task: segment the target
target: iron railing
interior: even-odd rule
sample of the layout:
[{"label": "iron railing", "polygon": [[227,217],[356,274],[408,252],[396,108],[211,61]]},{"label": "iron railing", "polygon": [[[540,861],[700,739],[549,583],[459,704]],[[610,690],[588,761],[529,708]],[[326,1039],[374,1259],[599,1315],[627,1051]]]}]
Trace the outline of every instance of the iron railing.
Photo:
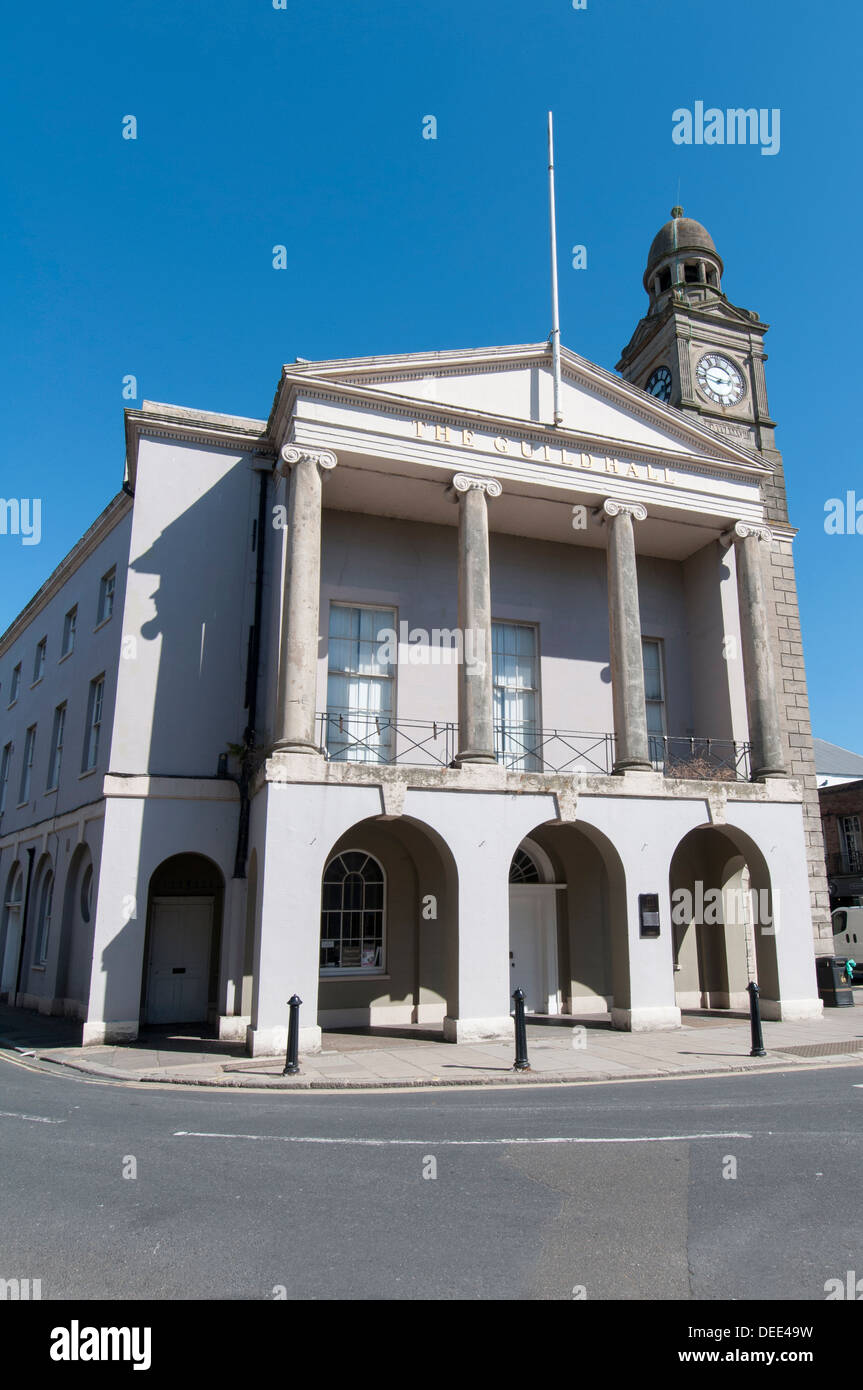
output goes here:
[{"label": "iron railing", "polygon": [[[318,714],[319,744],[331,761],[342,762],[447,767],[453,765],[458,751],[458,724],[453,721],[394,719],[387,715],[350,712]],[[495,748],[498,761],[509,770],[523,772],[611,774],[614,768],[615,742],[614,734],[556,729],[536,730],[532,726],[495,722]],[[748,780],[750,773],[750,744],[728,740],[685,736],[650,735],[650,758],[654,767],[666,776],[718,780]]]},{"label": "iron railing", "polygon": [[716,780],[748,781],[751,774],[751,744],[729,740],[690,736],[673,736],[649,734],[650,760],[656,769],[668,777]]},{"label": "iron railing", "polygon": [[827,859],[829,873],[834,875],[863,874],[863,852],[855,849],[850,849],[839,852],[831,852]]}]

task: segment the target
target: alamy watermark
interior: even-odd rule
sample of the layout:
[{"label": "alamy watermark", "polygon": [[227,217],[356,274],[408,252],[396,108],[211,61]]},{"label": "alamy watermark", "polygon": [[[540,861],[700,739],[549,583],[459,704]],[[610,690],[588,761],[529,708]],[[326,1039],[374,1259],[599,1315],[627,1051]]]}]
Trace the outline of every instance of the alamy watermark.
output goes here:
[{"label": "alamy watermark", "polygon": [[38,545],[41,540],[41,512],[42,504],[40,498],[4,499],[0,497],[0,535],[20,535],[22,545]]},{"label": "alamy watermark", "polygon": [[697,880],[691,889],[683,887],[673,890],[671,897],[672,906],[671,921],[676,926],[699,925],[722,925],[741,926],[749,923],[760,927],[763,935],[773,935],[780,929],[780,891],[767,889],[717,888],[705,888],[704,881]]},{"label": "alamy watermark", "polygon": [[775,155],[779,153],[781,140],[780,132],[781,118],[780,108],[705,108],[704,101],[696,100],[693,109],[677,108],[672,114],[672,141],[678,145],[760,145],[762,155]]}]

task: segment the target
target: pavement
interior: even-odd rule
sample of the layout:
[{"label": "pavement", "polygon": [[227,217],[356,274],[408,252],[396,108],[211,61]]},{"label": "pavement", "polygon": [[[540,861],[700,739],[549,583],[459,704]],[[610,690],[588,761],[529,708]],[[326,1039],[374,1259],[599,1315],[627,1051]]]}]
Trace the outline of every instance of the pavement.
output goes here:
[{"label": "pavement", "polygon": [[858,1064],[863,1060],[863,989],[856,989],[854,1008],[826,1009],[821,1020],[792,1023],[764,1022],[765,1058],[750,1058],[750,1024],[745,1014],[686,1012],[681,1029],[637,1034],[612,1030],[608,1016],[531,1020],[527,1027],[530,1071],[514,1072],[512,1045],[505,1043],[449,1044],[432,1029],[415,1027],[325,1031],[320,1054],[301,1056],[298,1076],[284,1076],[282,1058],[248,1058],[241,1043],[223,1042],[184,1024],[168,1030],[144,1029],[135,1044],[82,1047],[80,1023],[0,1006],[0,1047],[17,1055],[94,1076],[137,1083],[170,1083],[189,1086],[293,1090],[331,1090],[491,1084],[522,1085],[659,1078],[812,1067],[817,1065]]}]

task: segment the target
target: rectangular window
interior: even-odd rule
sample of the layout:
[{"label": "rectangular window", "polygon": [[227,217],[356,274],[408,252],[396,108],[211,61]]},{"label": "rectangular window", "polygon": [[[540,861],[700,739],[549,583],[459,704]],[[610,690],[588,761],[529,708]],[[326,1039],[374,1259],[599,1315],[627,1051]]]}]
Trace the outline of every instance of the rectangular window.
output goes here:
[{"label": "rectangular window", "polygon": [[74,649],[77,621],[77,604],[65,615],[61,655],[66,656]]},{"label": "rectangular window", "polygon": [[331,604],[329,625],[327,709],[327,746],[330,760],[379,763],[391,761],[394,747],[394,664],[389,658],[387,635],[395,630],[395,610]]},{"label": "rectangular window", "polygon": [[34,663],[33,680],[34,684],[40,680],[44,674],[47,651],[47,637],[43,637],[37,645],[36,650]]},{"label": "rectangular window", "polygon": [[34,759],[36,731],[37,726],[33,725],[26,730],[24,755],[19,792],[19,805],[28,802],[30,793],[32,768]]},{"label": "rectangular window", "polygon": [[664,765],[666,725],[662,641],[654,639],[642,639],[644,677],[648,736],[651,762]]},{"label": "rectangular window", "polygon": [[0,815],[4,811],[6,803],[8,782],[9,778],[12,752],[12,745],[10,741],[3,749],[2,756],[0,756]]},{"label": "rectangular window", "polygon": [[859,815],[839,816],[840,841],[842,849],[842,864],[843,872],[850,873],[857,873],[863,871],[863,841],[861,841],[861,830]]},{"label": "rectangular window", "polygon": [[48,778],[46,790],[52,790],[58,787],[59,783],[64,737],[66,710],[66,704],[64,703],[55,709],[51,743]]},{"label": "rectangular window", "polygon": [[97,624],[101,624],[113,615],[114,600],[116,576],[116,569],[114,568],[107,573],[101,578],[97,620]]},{"label": "rectangular window", "polygon": [[17,701],[20,690],[21,678],[21,663],[19,663],[13,668],[10,695],[10,705]]},{"label": "rectangular window", "polygon": [[89,771],[95,768],[98,760],[103,707],[104,679],[104,674],[90,682],[86,731],[83,766],[82,771]]},{"label": "rectangular window", "polygon": [[537,635],[535,627],[507,622],[493,622],[492,627],[492,666],[494,701],[495,751],[498,760],[511,770],[524,771],[538,770],[542,763],[537,753],[539,695],[537,661]]}]

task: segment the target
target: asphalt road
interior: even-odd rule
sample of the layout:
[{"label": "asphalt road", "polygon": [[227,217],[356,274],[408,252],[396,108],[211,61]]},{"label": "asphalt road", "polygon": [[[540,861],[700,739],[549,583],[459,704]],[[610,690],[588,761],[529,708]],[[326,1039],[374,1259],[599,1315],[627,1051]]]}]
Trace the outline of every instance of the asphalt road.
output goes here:
[{"label": "asphalt road", "polygon": [[0,1278],[42,1279],[42,1300],[115,1299],[297,1299],[573,1299],[582,1288],[587,1299],[825,1299],[825,1281],[863,1270],[861,1175],[863,1168],[863,1065],[789,1073],[568,1087],[335,1094],[234,1093],[107,1084],[0,1060]]}]

